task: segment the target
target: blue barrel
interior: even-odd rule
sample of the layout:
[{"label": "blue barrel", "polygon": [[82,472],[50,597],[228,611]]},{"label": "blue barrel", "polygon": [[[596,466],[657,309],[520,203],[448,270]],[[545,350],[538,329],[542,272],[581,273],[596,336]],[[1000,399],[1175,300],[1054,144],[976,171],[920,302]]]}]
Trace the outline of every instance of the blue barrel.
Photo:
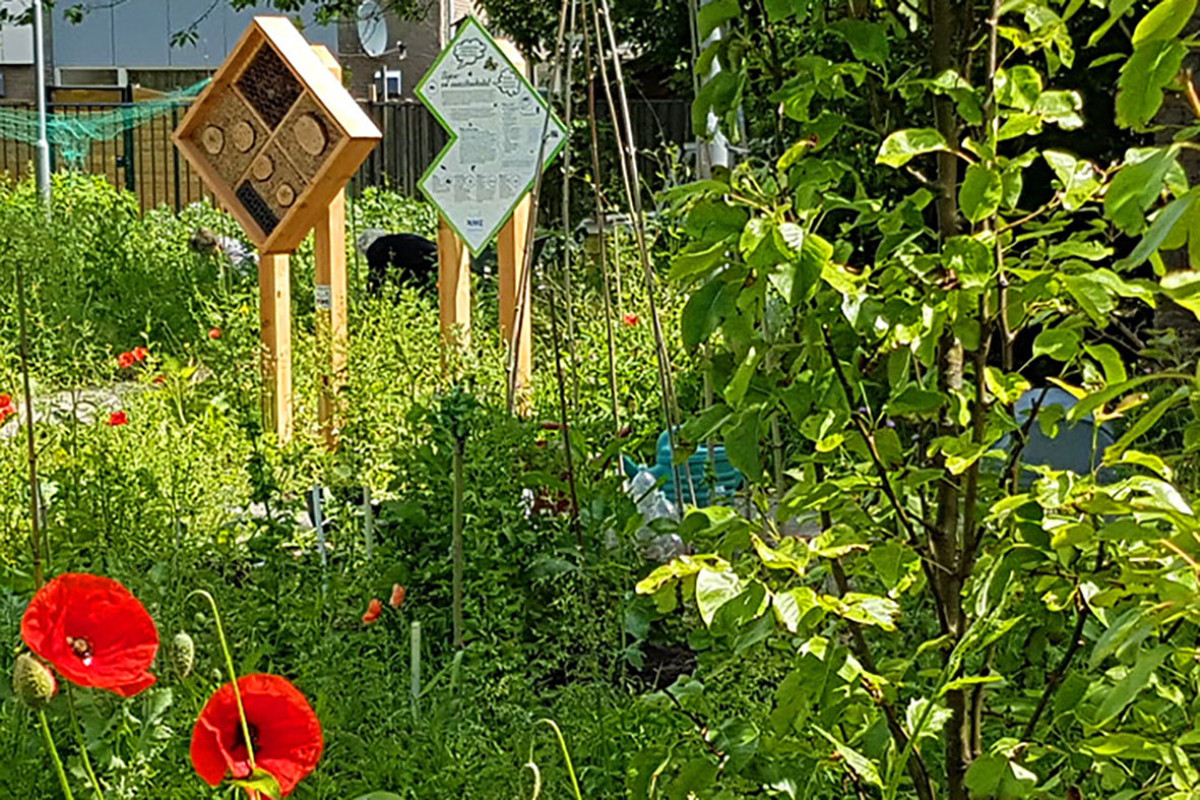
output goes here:
[{"label": "blue barrel", "polygon": [[[664,431],[658,438],[655,465],[646,468],[658,480],[666,477],[662,490],[667,499],[675,504],[693,504],[692,488],[695,492],[694,505],[702,507],[721,503],[734,495],[744,485],[744,477],[729,461],[723,444],[713,447],[711,465],[707,446],[701,445],[685,464],[680,464],[677,469],[672,469],[673,454],[668,433]],[[625,473],[632,478],[642,468],[627,457],[622,457]],[[675,479],[677,473],[682,486],[676,486]],[[688,485],[688,472],[691,476],[691,486]]]}]

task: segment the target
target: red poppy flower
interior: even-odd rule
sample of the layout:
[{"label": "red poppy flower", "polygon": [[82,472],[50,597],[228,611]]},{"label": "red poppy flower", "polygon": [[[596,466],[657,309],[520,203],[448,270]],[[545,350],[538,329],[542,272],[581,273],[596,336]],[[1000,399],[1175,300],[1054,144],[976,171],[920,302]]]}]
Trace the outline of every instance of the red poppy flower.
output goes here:
[{"label": "red poppy flower", "polygon": [[77,685],[107,689],[125,697],[133,696],[157,682],[155,676],[148,672],[157,652],[159,639],[153,620],[139,601],[119,582],[105,577],[78,573],[66,573],[53,579],[38,591],[24,613],[21,625],[22,638],[35,653],[54,666],[63,677]]},{"label": "red poppy flower", "polygon": [[404,603],[406,595],[406,591],[405,587],[399,584],[394,584],[392,590],[390,601],[390,605],[394,608],[398,608]]},{"label": "red poppy flower", "polygon": [[381,615],[383,610],[382,602],[377,598],[373,598],[370,602],[367,610],[362,617],[362,624],[369,625],[377,621]]},{"label": "red poppy flower", "polygon": [[625,314],[623,317],[623,323],[628,326],[633,326],[638,325],[640,321],[639,317],[635,314]]},{"label": "red poppy flower", "polygon": [[120,426],[128,423],[128,418],[126,413],[122,411],[118,411],[111,414],[107,424],[110,426]]},{"label": "red poppy flower", "polygon": [[212,327],[208,333],[208,337],[213,340],[219,339],[221,337],[222,333],[221,329],[217,327]]},{"label": "red poppy flower", "polygon": [[17,411],[13,403],[12,397],[7,394],[0,394],[0,425],[4,422],[11,416],[15,415]]},{"label": "red poppy flower", "polygon": [[131,354],[136,362],[140,363],[148,357],[149,353],[148,349],[142,346],[139,346],[134,348]]},{"label": "red poppy flower", "polygon": [[[254,674],[238,678],[238,687],[245,712],[257,767],[269,772],[278,783],[283,796],[290,794],[298,783],[315,768],[324,747],[320,723],[304,695],[286,679],[274,675]],[[242,780],[252,773],[233,686],[228,682],[207,701],[194,727],[190,750],[192,763],[199,776],[211,786],[217,786],[228,776]]]},{"label": "red poppy flower", "polygon": [[123,352],[118,357],[118,365],[120,369],[127,369],[132,367],[136,362],[136,358],[132,352]]}]

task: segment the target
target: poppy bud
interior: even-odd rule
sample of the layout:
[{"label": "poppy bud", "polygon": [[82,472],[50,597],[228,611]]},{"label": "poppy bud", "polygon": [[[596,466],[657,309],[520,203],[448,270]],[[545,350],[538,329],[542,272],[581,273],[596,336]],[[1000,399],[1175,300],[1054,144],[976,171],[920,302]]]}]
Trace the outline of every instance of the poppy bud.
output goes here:
[{"label": "poppy bud", "polygon": [[195,646],[192,637],[187,633],[181,631],[174,636],[168,650],[168,661],[179,677],[185,679],[191,674],[195,663]]},{"label": "poppy bud", "polygon": [[44,664],[29,653],[22,653],[16,660],[13,673],[13,692],[29,709],[38,710],[47,705],[57,692],[57,683],[52,673]]}]

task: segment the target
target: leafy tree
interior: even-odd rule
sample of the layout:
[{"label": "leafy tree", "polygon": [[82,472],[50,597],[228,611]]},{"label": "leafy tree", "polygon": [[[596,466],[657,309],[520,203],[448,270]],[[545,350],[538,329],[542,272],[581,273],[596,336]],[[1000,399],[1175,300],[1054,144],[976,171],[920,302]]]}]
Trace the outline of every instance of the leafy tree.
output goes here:
[{"label": "leafy tree", "polygon": [[[697,129],[713,110],[733,138],[746,111],[752,153],[725,181],[700,181],[667,194],[682,222],[670,279],[691,291],[680,332],[718,398],[684,427],[684,440],[723,438],[731,461],[752,480],[763,522],[751,524],[727,508],[693,511],[681,527],[706,554],[684,557],[655,571],[637,585],[657,615],[674,613],[681,593],[703,625],[690,638],[712,673],[755,654],[778,653],[772,718],[753,721],[706,698],[699,681],[675,685],[670,695],[702,731],[692,747],[665,747],[639,756],[630,774],[638,790],[665,784],[668,796],[751,789],[790,797],[1197,797],[1200,775],[1192,763],[1198,533],[1190,502],[1176,484],[1193,470],[1200,429],[1192,410],[1200,395],[1193,352],[1175,363],[1164,341],[1152,342],[1129,321],[1166,297],[1196,311],[1197,273],[1165,268],[1163,248],[1199,254],[1200,212],[1180,162],[1200,127],[1155,125],[1168,92],[1195,89],[1181,68],[1192,39],[1182,34],[1195,0],[1164,0],[1154,5],[1019,0],[1003,3],[718,0],[701,13],[701,35],[719,24],[732,32],[700,57],[701,73],[717,58],[723,68],[695,100]],[[1038,428],[1047,433],[1092,421],[1117,428],[1115,443],[1093,449],[1090,472],[1022,465],[1023,448]],[[1016,413],[1018,399],[1054,385],[1076,400]],[[1095,160],[1113,149],[1113,118],[1129,147],[1109,164]],[[811,539],[788,532],[798,521],[814,530]]]}]

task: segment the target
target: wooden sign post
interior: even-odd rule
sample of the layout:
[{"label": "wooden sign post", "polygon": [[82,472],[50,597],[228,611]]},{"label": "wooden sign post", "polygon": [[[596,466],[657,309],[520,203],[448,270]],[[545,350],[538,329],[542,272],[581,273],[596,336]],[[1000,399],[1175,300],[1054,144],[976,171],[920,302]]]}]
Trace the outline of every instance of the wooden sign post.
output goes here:
[{"label": "wooden sign post", "polygon": [[291,332],[289,254],[316,227],[318,330],[330,340],[330,364],[322,369],[320,415],[327,442],[334,442],[336,388],[344,379],[346,339],[345,214],[345,185],[381,138],[379,130],[340,83],[340,69],[326,48],[313,48],[286,17],[262,16],[255,19],[206,89],[189,110],[173,136],[177,147],[261,251],[260,272],[264,425],[272,427],[281,443],[292,436]]},{"label": "wooden sign post", "polygon": [[510,219],[501,230],[496,242],[499,289],[499,325],[508,348],[510,368],[516,372],[510,378],[517,407],[525,407],[532,381],[532,290],[532,275],[526,274],[528,233],[531,223],[532,198],[527,194],[514,210]]},{"label": "wooden sign post", "polygon": [[[441,335],[445,347],[461,350],[469,348],[471,319],[470,253],[451,225],[443,218],[439,217],[438,242],[439,267],[438,274],[438,285]],[[448,365],[451,359],[444,359],[444,364]]]},{"label": "wooden sign post", "polygon": [[452,140],[419,182],[422,190],[441,213],[439,236],[439,293],[443,339],[449,346],[462,346],[464,337],[453,335],[456,330],[470,330],[469,251],[476,256],[495,239],[499,266],[500,324],[508,345],[518,393],[527,391],[532,371],[531,292],[532,276],[524,275],[531,206],[529,195],[539,173],[566,144],[567,131],[524,75],[524,59],[508,44],[496,41],[476,19],[469,16],[414,91],[448,131]]}]

